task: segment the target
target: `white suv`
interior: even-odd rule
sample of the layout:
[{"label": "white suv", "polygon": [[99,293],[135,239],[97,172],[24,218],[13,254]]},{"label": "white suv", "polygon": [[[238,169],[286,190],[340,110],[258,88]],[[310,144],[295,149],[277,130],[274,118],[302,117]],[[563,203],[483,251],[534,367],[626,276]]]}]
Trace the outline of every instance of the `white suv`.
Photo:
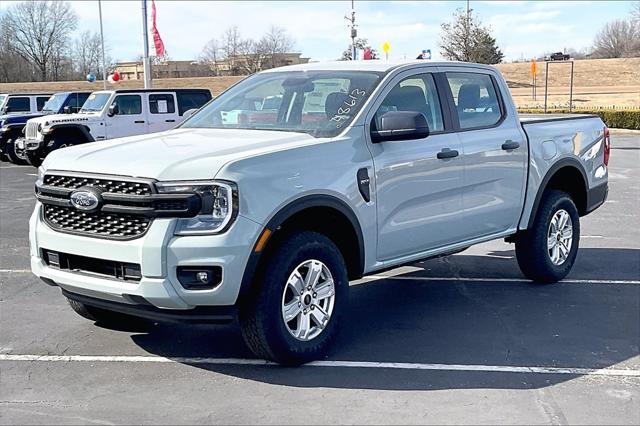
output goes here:
[{"label": "white suv", "polygon": [[48,154],[57,149],[78,144],[170,130],[185,119],[187,111],[199,108],[211,99],[210,91],[206,89],[124,89],[122,90],[98,91],[91,94],[78,114],[65,114],[42,117],[29,120],[25,128],[25,139],[24,144],[28,161],[35,166],[39,166]]}]

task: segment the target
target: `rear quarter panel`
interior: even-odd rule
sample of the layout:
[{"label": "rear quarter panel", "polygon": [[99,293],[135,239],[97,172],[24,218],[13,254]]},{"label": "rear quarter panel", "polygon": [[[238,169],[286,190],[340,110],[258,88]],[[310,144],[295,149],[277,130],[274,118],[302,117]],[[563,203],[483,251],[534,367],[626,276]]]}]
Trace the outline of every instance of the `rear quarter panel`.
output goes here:
[{"label": "rear quarter panel", "polygon": [[571,159],[578,162],[582,167],[587,179],[587,188],[591,189],[608,181],[608,171],[604,163],[604,124],[599,117],[585,116],[573,119],[563,119],[556,121],[526,121],[531,117],[523,116],[523,128],[529,140],[529,170],[525,202],[522,216],[519,225],[519,229],[526,229],[529,225],[529,221],[535,202],[536,197],[547,175],[555,164],[566,159]]}]

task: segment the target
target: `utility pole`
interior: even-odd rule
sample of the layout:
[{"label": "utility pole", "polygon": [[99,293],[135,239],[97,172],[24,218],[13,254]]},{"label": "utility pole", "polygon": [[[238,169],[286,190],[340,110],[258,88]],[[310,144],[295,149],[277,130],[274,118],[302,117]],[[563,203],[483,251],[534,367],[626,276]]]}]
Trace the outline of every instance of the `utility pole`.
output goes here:
[{"label": "utility pole", "polygon": [[147,0],[142,0],[142,8],[143,30],[143,44],[144,48],[143,59],[144,81],[144,88],[146,89],[151,88],[151,65],[149,59],[149,52],[147,20]]},{"label": "utility pole", "polygon": [[345,15],[345,17],[350,23],[350,33],[352,41],[352,60],[357,60],[357,48],[356,44],[357,32],[355,21],[355,9],[354,0],[351,0],[351,17]]},{"label": "utility pole", "polygon": [[102,58],[102,67],[103,83],[103,87],[106,91],[107,87],[106,67],[105,52],[105,48],[103,30],[103,26],[101,6],[101,0],[98,0],[99,13],[100,29],[101,42]]}]

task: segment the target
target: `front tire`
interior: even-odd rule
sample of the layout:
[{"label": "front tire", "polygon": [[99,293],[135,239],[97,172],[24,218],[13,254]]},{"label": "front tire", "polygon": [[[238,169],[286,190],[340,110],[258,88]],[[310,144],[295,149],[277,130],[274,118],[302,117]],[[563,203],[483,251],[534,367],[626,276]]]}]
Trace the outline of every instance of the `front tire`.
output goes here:
[{"label": "front tire", "polygon": [[15,145],[16,137],[11,137],[7,139],[5,146],[5,153],[11,162],[17,165],[27,165],[28,163],[25,158],[22,158],[16,154],[15,149]]},{"label": "front tire", "polygon": [[325,356],[336,338],[348,301],[348,278],[344,260],[338,248],[328,237],[315,232],[305,231],[289,236],[268,259],[254,293],[243,304],[240,311],[240,321],[245,342],[256,356],[287,365],[299,365]]},{"label": "front tire", "polygon": [[579,214],[575,205],[569,194],[559,190],[549,190],[544,194],[533,225],[529,230],[518,236],[516,243],[516,257],[521,270],[526,277],[536,282],[553,283],[565,278],[571,270],[577,256],[580,234]]}]

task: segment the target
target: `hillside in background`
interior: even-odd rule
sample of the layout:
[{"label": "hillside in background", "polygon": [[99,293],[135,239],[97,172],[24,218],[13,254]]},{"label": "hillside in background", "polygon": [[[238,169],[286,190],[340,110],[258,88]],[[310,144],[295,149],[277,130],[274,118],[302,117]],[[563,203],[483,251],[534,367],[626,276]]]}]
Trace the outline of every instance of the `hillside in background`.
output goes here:
[{"label": "hillside in background", "polygon": [[[607,107],[640,108],[640,58],[626,58],[624,59],[604,59],[576,60],[574,64],[574,107]],[[535,102],[532,97],[530,63],[498,64],[497,68],[502,72],[509,85],[516,104],[520,107],[531,107],[543,105],[545,70],[545,62],[538,62],[538,96]],[[91,83],[80,81],[63,82],[17,83],[0,84],[0,93],[31,92],[50,92],[76,90],[102,90],[102,82]],[[209,88],[214,96],[244,77],[199,77],[189,78],[158,79],[153,82],[155,88]],[[569,94],[570,64],[557,62],[550,65],[549,78],[549,94],[548,105],[553,106],[564,106],[568,104]],[[111,88],[139,88],[144,83],[140,80],[121,81]]]}]

